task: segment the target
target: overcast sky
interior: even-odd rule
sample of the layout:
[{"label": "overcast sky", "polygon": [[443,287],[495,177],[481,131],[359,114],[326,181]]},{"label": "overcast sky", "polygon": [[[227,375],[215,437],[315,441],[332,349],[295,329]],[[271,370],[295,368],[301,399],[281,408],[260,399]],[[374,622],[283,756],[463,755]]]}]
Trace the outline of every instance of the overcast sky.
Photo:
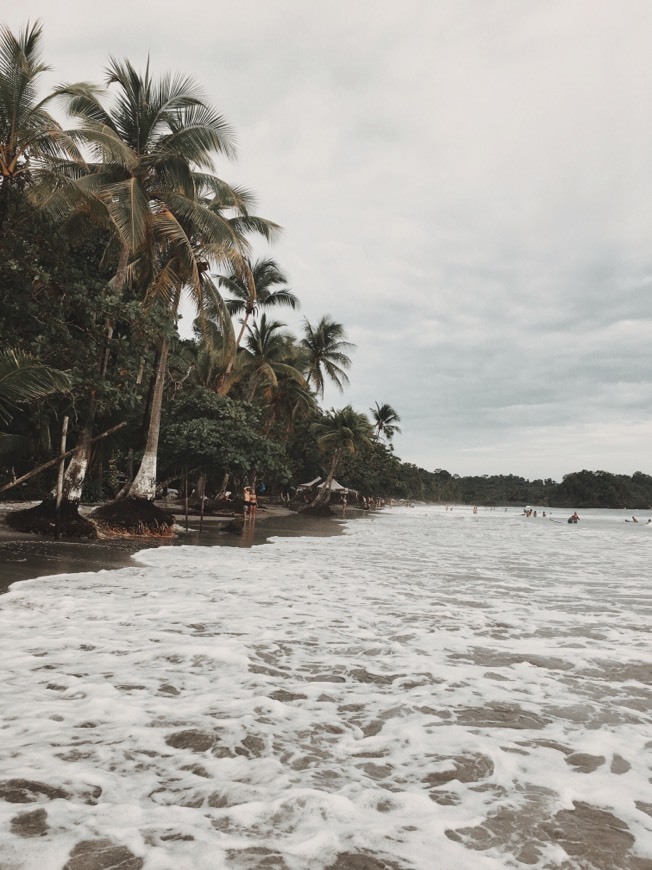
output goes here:
[{"label": "overcast sky", "polygon": [[55,68],[50,81],[101,80],[108,55],[127,57],[141,69],[149,52],[154,73],[176,71],[192,74],[238,133],[239,160],[216,165],[219,176],[257,192],[259,213],[284,225],[283,238],[271,251],[260,245],[255,252],[276,257],[302,301],[301,315],[286,317],[296,332],[304,315],[314,322],[325,313],[343,323],[356,346],[348,391],[326,393],[326,406],[352,405],[360,412],[387,401],[400,413],[403,432],[394,442],[402,460],[459,474],[505,473],[556,479],[581,468],[652,473],[652,7],[650,0],[334,0],[242,0],[238,2],[113,0],[109,5],[74,0],[33,0],[2,19],[16,31],[29,18],[43,20],[46,61]]}]

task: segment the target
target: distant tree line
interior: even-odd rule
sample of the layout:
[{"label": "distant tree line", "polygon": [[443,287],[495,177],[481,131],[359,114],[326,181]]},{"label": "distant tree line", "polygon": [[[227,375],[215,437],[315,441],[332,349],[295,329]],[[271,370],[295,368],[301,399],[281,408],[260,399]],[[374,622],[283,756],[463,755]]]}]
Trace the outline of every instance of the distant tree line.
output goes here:
[{"label": "distant tree line", "polygon": [[411,487],[411,494],[426,501],[439,502],[452,502],[490,506],[508,505],[537,505],[553,507],[631,509],[652,509],[652,476],[637,471],[631,476],[614,474],[604,471],[583,470],[565,475],[560,484],[549,478],[530,480],[513,475],[457,476],[443,470],[438,470],[432,473],[412,467],[415,471],[410,475],[408,466],[403,466],[402,481]]}]

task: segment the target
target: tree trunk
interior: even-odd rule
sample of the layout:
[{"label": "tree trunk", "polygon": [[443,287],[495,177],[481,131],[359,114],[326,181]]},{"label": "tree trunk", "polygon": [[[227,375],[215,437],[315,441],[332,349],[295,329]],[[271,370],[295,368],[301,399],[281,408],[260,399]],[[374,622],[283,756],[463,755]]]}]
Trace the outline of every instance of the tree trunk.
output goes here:
[{"label": "tree trunk", "polygon": [[[91,441],[93,432],[97,402],[96,391],[92,390],[84,424],[78,436],[77,448],[70,461],[64,475],[62,494],[62,503],[76,511],[80,501],[91,455]],[[107,320],[106,327],[106,338],[105,347],[98,368],[99,377],[104,377],[108,367],[110,344],[113,334],[113,324]],[[49,494],[48,500],[56,498],[56,489]]]},{"label": "tree trunk", "polygon": [[[78,450],[73,456],[65,472],[62,497],[62,502],[76,507],[80,500],[91,455],[90,446],[94,425],[96,409],[96,391],[92,390],[85,423],[78,437]],[[98,367],[98,374],[101,379],[106,375],[110,356],[110,350],[114,327],[112,321],[106,320],[106,337],[104,349]],[[123,248],[120,255],[116,273],[109,283],[122,291],[126,281],[126,273],[129,256],[129,249]],[[55,498],[57,492],[53,491],[48,498]]]},{"label": "tree trunk", "polygon": [[60,446],[60,460],[58,468],[56,492],[55,515],[55,539],[59,540],[60,536],[61,504],[63,491],[64,469],[64,457],[66,450],[67,434],[69,418],[65,416],[63,421]]},{"label": "tree trunk", "polygon": [[[167,338],[163,335],[160,342],[153,387],[151,394],[151,405],[147,420],[147,429],[142,460],[133,481],[114,501],[95,510],[92,516],[102,531],[108,534],[136,534],[144,536],[174,537],[174,514],[155,505],[158,447],[169,346]],[[182,289],[178,288],[168,313],[171,323],[176,320]]]},{"label": "tree trunk", "polygon": [[239,348],[250,313],[247,309],[240,331],[236,340],[233,356],[230,359],[224,372],[219,376],[215,392],[219,395],[226,395],[230,388],[228,381],[228,377],[231,373],[233,369]]},{"label": "tree trunk", "polygon": [[332,483],[334,476],[341,454],[341,448],[338,448],[334,453],[330,469],[324,485],[318,488],[317,494],[311,503],[309,507],[312,508],[322,507],[328,505],[330,501]]},{"label": "tree trunk", "polygon": [[[52,495],[35,507],[7,513],[6,522],[10,527],[20,531],[49,535],[56,530],[57,498]],[[95,525],[78,514],[78,503],[70,503],[61,499],[59,506],[60,530],[67,537],[98,537]],[[46,463],[1,488],[0,492],[18,484],[36,475],[58,463],[68,455],[77,454],[77,447],[70,451],[67,451],[57,458]],[[124,427],[127,423],[121,423],[90,440],[89,445]]]},{"label": "tree trunk", "polygon": [[125,497],[153,501],[156,493],[156,483],[157,457],[164,388],[168,354],[168,341],[164,338],[162,342],[152,395],[152,400],[144,452],[139,469],[127,492]]},{"label": "tree trunk", "polygon": [[143,417],[138,448],[144,448],[146,441],[152,413],[152,406],[157,380],[156,380],[160,362],[162,347],[159,347],[156,351],[153,364],[152,372],[149,379],[149,384],[147,392],[147,397]]},{"label": "tree trunk", "polygon": [[217,500],[224,499],[226,496],[227,489],[229,482],[230,475],[229,472],[225,472],[223,479],[222,484],[218,493],[216,497]]}]

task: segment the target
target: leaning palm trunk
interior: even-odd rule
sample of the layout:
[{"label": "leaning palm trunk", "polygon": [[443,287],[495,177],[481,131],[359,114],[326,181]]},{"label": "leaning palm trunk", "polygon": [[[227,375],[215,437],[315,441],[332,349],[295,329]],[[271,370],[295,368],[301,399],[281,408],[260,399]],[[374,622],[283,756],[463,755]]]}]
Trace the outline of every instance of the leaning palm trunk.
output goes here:
[{"label": "leaning palm trunk", "polygon": [[236,340],[234,348],[224,371],[218,376],[216,384],[216,394],[223,396],[227,396],[233,384],[231,377],[235,364],[239,347],[251,312],[247,311],[243,320],[241,328]]},{"label": "leaning palm trunk", "polygon": [[329,505],[333,480],[337,466],[341,456],[342,451],[340,447],[334,453],[329,472],[323,486],[318,488],[317,494],[309,506],[311,508],[317,508],[322,509]]},{"label": "leaning palm trunk", "polygon": [[168,341],[164,339],[161,348],[152,396],[148,428],[143,455],[139,469],[126,494],[128,498],[142,499],[153,501],[156,494],[157,457],[165,378],[168,354]]},{"label": "leaning palm trunk", "polygon": [[169,346],[165,337],[161,345],[152,393],[146,440],[142,459],[137,473],[134,479],[118,496],[114,501],[95,510],[91,516],[104,534],[122,534],[152,535],[166,537],[173,536],[174,517],[170,512],[154,505],[156,490],[157,456],[165,379]]},{"label": "leaning palm trunk", "polygon": [[223,479],[222,484],[216,497],[217,500],[226,499],[227,488],[229,484],[230,476],[230,472],[225,472]]},{"label": "leaning palm trunk", "polygon": [[257,294],[255,281],[250,266],[242,259],[239,265],[249,293],[249,300],[246,305],[244,318],[231,355],[225,370],[223,374],[219,378],[216,391],[218,395],[227,395],[231,385],[229,379],[234,367],[238,350],[245,332],[250,315],[254,312]]}]

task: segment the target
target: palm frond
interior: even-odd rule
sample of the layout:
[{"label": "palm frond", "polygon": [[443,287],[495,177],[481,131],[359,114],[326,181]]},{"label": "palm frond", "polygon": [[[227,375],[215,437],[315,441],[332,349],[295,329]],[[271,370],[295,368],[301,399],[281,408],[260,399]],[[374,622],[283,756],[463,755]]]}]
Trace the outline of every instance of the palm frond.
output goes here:
[{"label": "palm frond", "polygon": [[104,203],[113,224],[122,243],[132,251],[136,251],[142,244],[146,236],[148,227],[149,205],[148,200],[135,177],[124,181],[108,185],[100,190],[99,196]]},{"label": "palm frond", "polygon": [[6,422],[12,417],[8,408],[14,408],[18,405],[39,399],[56,392],[66,392],[70,386],[70,379],[66,373],[42,364],[32,356],[23,352],[11,349],[0,352],[0,418]]}]

